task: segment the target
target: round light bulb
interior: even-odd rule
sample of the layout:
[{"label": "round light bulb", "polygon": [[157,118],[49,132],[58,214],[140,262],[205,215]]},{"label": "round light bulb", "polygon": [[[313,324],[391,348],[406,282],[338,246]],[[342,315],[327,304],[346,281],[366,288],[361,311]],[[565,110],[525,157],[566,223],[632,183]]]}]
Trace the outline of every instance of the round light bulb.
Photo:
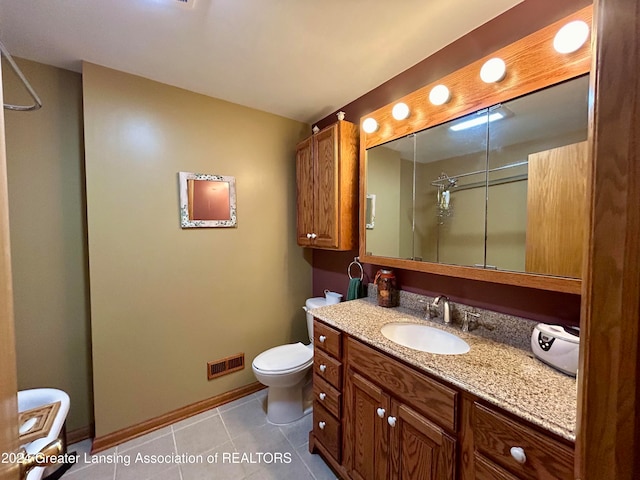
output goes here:
[{"label": "round light bulb", "polygon": [[378,124],[376,120],[374,118],[368,117],[370,118],[367,118],[363,121],[362,126],[363,130],[367,133],[371,133],[375,132],[378,128]]},{"label": "round light bulb", "polygon": [[481,79],[486,83],[494,83],[500,81],[505,77],[506,71],[506,63],[501,59],[496,57],[490,59],[485,62],[481,69],[480,74]]},{"label": "round light bulb", "polygon": [[554,47],[557,52],[565,54],[577,51],[586,41],[589,35],[589,28],[588,24],[580,20],[576,20],[564,25],[555,35],[553,43]]},{"label": "round light bulb", "polygon": [[446,103],[450,100],[450,91],[445,85],[439,84],[432,88],[429,94],[429,99],[432,104],[437,105],[442,105]]},{"label": "round light bulb", "polygon": [[409,112],[409,107],[404,103],[400,102],[395,105],[394,106],[392,110],[392,116],[397,120],[401,120],[405,119],[409,116],[410,110]]}]

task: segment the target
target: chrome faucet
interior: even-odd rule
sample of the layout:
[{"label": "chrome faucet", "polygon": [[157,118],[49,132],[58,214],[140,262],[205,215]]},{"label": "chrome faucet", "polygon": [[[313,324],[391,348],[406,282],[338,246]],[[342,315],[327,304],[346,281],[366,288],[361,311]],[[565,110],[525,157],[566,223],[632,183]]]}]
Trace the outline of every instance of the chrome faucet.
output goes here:
[{"label": "chrome faucet", "polygon": [[451,321],[451,308],[449,298],[444,295],[440,295],[434,299],[434,300],[430,305],[434,307],[438,307],[441,300],[442,300],[442,306],[443,314],[442,316],[445,324],[449,324]]}]

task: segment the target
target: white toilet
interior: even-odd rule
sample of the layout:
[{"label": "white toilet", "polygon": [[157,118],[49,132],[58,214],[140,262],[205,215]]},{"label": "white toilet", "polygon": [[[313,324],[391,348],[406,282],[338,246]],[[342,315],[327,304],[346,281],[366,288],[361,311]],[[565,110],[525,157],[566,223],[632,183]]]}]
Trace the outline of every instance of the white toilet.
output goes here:
[{"label": "white toilet", "polygon": [[268,387],[267,408],[267,417],[269,422],[277,425],[288,424],[302,417],[305,413],[305,396],[311,396],[310,386],[311,370],[313,362],[313,317],[309,310],[326,305],[325,297],[314,297],[306,300],[305,304],[306,318],[310,344],[306,345],[300,342],[293,344],[288,344],[274,347],[260,354],[253,360],[252,365],[255,376],[260,382]]}]

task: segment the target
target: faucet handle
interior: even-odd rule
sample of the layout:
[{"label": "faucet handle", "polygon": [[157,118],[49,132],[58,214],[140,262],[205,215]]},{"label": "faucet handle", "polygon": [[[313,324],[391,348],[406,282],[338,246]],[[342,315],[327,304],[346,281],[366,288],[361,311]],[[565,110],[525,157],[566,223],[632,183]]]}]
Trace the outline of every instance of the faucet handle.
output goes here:
[{"label": "faucet handle", "polygon": [[425,304],[425,313],[424,318],[428,320],[434,318],[433,313],[433,306],[431,302],[425,300],[419,299],[419,303]]},{"label": "faucet handle", "polygon": [[495,326],[480,320],[481,316],[480,313],[474,312],[464,311],[464,318],[462,326],[462,331],[468,332],[477,328],[481,326],[489,330],[494,330]]},{"label": "faucet handle", "polygon": [[[480,314],[475,312],[464,311],[464,317],[462,325],[462,331],[467,332],[474,329],[476,325],[474,325],[479,323]],[[476,318],[469,318],[474,317]]]}]

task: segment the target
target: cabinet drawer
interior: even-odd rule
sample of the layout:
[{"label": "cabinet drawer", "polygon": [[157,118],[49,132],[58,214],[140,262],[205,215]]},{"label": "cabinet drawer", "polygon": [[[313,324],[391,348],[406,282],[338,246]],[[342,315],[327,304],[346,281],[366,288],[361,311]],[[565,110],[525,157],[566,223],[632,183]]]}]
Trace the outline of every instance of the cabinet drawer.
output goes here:
[{"label": "cabinet drawer", "polygon": [[349,337],[347,343],[347,359],[349,367],[357,370],[378,384],[383,385],[410,406],[423,414],[438,425],[450,431],[456,431],[458,393],[451,389],[405,365]]},{"label": "cabinet drawer", "polygon": [[519,479],[491,462],[476,452],[474,459],[474,468],[475,472],[474,476],[474,480],[519,480]]},{"label": "cabinet drawer", "polygon": [[330,383],[331,385],[340,390],[342,389],[342,364],[338,361],[316,348],[314,351],[313,371],[316,376],[320,377]]},{"label": "cabinet drawer", "polygon": [[341,417],[341,393],[320,377],[315,375],[313,379],[313,392],[314,400],[323,406],[339,420]]},{"label": "cabinet drawer", "polygon": [[[473,415],[475,448],[488,458],[523,479],[573,479],[574,459],[573,449],[525,425],[519,423],[482,405],[475,403]],[[514,448],[521,448],[525,457],[520,464],[512,455],[510,450]]]},{"label": "cabinet drawer", "polygon": [[339,463],[341,459],[341,429],[340,422],[336,419],[314,399],[313,410],[313,431],[314,435],[317,439]]},{"label": "cabinet drawer", "polygon": [[341,332],[314,319],[314,345],[339,360],[342,358],[341,339]]}]

